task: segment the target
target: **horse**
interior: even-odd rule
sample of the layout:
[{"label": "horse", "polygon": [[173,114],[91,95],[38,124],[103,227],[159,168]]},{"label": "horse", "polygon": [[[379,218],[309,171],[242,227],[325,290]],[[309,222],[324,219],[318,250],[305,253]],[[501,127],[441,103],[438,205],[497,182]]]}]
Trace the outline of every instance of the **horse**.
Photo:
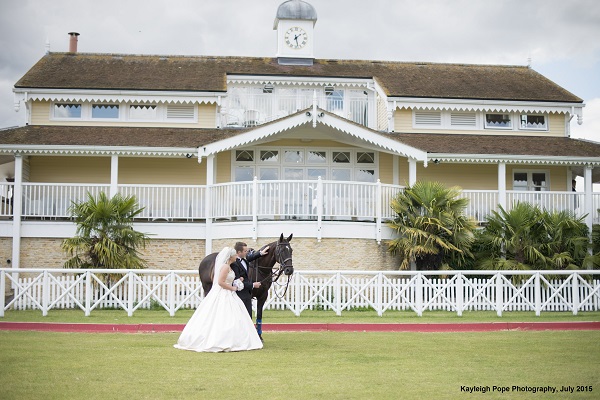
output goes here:
[{"label": "horse", "polygon": [[[293,233],[286,240],[282,233],[278,241],[272,242],[262,247],[256,251],[261,251],[265,248],[269,249],[265,255],[251,262],[248,269],[249,279],[254,282],[258,281],[261,282],[261,287],[252,289],[252,297],[257,299],[256,324],[256,329],[262,341],[262,314],[264,305],[267,299],[269,290],[273,282],[277,281],[282,274],[289,276],[293,274],[294,270],[292,258],[292,249],[290,243]],[[199,268],[199,273],[205,295],[209,293],[212,287],[213,281],[215,259],[218,253],[211,253],[204,258],[200,263]],[[276,262],[280,264],[277,270],[273,269]]]}]

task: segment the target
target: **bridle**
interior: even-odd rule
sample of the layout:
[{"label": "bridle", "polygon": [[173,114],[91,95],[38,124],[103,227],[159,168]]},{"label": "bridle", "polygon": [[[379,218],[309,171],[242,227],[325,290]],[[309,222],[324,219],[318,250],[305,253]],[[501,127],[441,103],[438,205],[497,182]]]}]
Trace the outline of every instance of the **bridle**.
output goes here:
[{"label": "bridle", "polygon": [[[281,265],[276,271],[273,267],[259,266],[257,261],[254,264],[256,278],[258,278],[258,269],[266,270],[270,270],[266,277],[259,281],[262,284],[270,280],[272,284],[277,282],[287,267],[293,268],[292,261],[292,256],[288,257],[282,260],[282,246],[288,246],[289,242],[278,242],[275,247],[274,254],[275,261]],[[285,296],[290,281],[293,276],[289,275],[288,281],[285,284],[286,287],[282,296],[281,297]],[[286,264],[290,261],[290,265]]]}]

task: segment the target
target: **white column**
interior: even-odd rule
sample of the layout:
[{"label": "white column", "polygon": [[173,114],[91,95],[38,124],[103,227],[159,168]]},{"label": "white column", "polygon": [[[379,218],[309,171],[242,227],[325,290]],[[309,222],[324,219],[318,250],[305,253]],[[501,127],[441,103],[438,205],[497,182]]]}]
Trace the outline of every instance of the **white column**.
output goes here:
[{"label": "white column", "polygon": [[498,204],[506,210],[506,163],[500,162],[498,165]]},{"label": "white column", "polygon": [[214,153],[207,157],[206,185],[205,198],[205,208],[206,226],[205,249],[205,255],[212,253],[212,233],[211,229],[212,225],[212,215],[211,193],[215,178],[215,166],[216,162]]},{"label": "white column", "polygon": [[415,159],[411,158],[408,159],[409,167],[409,186],[413,186],[416,182],[417,178],[417,163]]},{"label": "white column", "polygon": [[119,159],[117,155],[112,155],[111,158],[111,167],[110,190],[110,195],[111,199],[114,196],[118,193],[118,167]]},{"label": "white column", "polygon": [[[13,212],[12,252],[11,261],[12,268],[16,270],[20,267],[21,230],[22,205],[23,193],[22,183],[23,177],[23,156],[19,154],[15,154],[15,175],[12,200]],[[18,273],[14,273],[12,276],[14,280],[18,280]],[[14,282],[11,287],[15,287]]]},{"label": "white column", "polygon": [[[584,211],[587,215],[585,219],[585,222],[588,227],[590,242],[591,244],[591,232],[592,232],[594,216],[596,215],[593,205],[593,191],[592,176],[593,166],[587,164],[584,168]],[[591,255],[591,245],[589,250]]]}]

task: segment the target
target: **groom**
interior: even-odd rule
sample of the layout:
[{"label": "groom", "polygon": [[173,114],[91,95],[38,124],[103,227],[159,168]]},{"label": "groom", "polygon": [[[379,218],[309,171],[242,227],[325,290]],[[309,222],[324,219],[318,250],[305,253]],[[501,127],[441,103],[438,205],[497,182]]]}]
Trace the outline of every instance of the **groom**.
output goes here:
[{"label": "groom", "polygon": [[230,265],[235,274],[235,279],[243,278],[243,289],[236,291],[237,294],[246,307],[251,319],[252,319],[252,292],[253,288],[259,288],[262,284],[259,282],[251,282],[248,273],[250,262],[263,256],[268,253],[268,247],[260,251],[255,251],[249,254],[248,253],[248,249],[246,243],[242,242],[236,242],[234,248],[237,254],[237,260]]}]

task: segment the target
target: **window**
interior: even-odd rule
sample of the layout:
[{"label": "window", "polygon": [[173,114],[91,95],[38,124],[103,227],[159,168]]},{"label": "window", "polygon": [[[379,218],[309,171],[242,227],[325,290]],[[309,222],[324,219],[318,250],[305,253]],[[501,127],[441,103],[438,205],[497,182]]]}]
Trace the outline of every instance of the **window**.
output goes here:
[{"label": "window", "polygon": [[526,191],[547,191],[549,187],[548,176],[549,178],[549,173],[542,171],[515,171],[513,174],[513,190]]},{"label": "window", "polygon": [[157,120],[157,106],[148,104],[134,104],[130,105],[129,112],[129,120]]},{"label": "window", "polygon": [[238,166],[235,168],[235,172],[234,181],[238,182],[247,181],[252,181],[254,177],[254,169],[253,167],[245,166]]},{"label": "window", "polygon": [[319,176],[324,180],[368,182],[377,182],[378,176],[378,152],[343,148],[327,150],[294,147],[270,148],[259,148],[241,149],[232,151],[231,161],[232,165],[232,179],[239,181],[252,180],[255,175],[260,180],[317,180]]},{"label": "window", "polygon": [[333,158],[333,163],[350,163],[350,152],[339,152],[335,151],[334,150],[332,160]]},{"label": "window", "polygon": [[119,105],[113,104],[92,104],[92,118],[105,119],[119,119]]},{"label": "window", "polygon": [[520,116],[520,128],[528,130],[547,130],[546,118],[544,115],[530,114],[524,114]]},{"label": "window", "polygon": [[319,151],[309,150],[308,152],[307,159],[307,163],[314,164],[323,164],[327,162],[326,152],[324,151]]},{"label": "window", "polygon": [[236,150],[236,161],[241,162],[253,162],[254,160],[254,151],[252,150]]},{"label": "window", "polygon": [[339,115],[343,111],[344,107],[344,90],[328,90],[328,87],[326,87],[325,92],[327,100],[327,111],[335,113]]},{"label": "window", "polygon": [[512,122],[510,114],[485,114],[485,128],[504,129],[508,129],[512,128]]},{"label": "window", "polygon": [[54,104],[54,118],[63,118],[67,119],[81,118],[82,114],[82,104],[64,103],[59,104]]},{"label": "window", "polygon": [[260,153],[260,160],[261,162],[272,163],[277,163],[279,160],[279,152],[276,150],[261,150]]},{"label": "window", "polygon": [[284,163],[303,164],[304,160],[304,152],[299,150],[285,150],[284,153]]}]

